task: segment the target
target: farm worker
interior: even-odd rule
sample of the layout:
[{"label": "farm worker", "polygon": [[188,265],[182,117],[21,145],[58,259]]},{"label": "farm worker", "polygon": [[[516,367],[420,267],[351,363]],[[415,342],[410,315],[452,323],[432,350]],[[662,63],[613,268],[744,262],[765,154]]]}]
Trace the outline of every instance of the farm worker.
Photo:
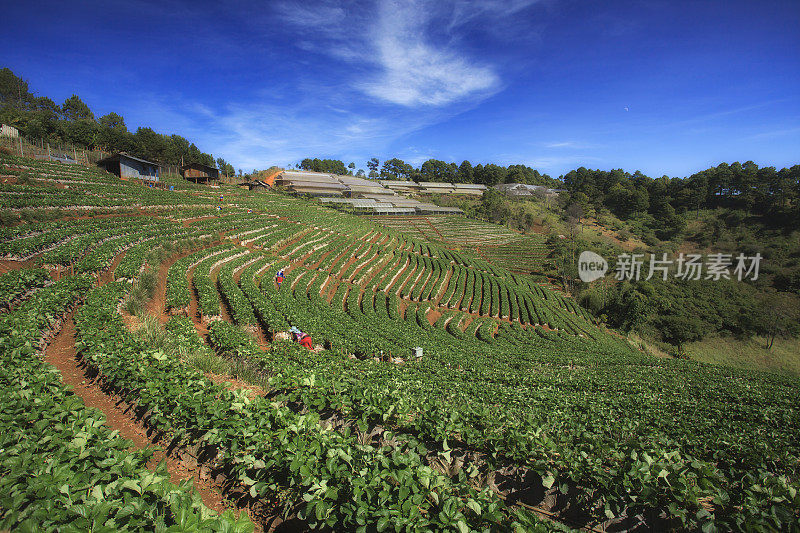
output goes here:
[{"label": "farm worker", "polygon": [[313,350],[313,343],[311,338],[308,334],[304,333],[294,326],[290,327],[290,332],[294,334],[295,338],[300,345],[305,347],[309,350]]},{"label": "farm worker", "polygon": [[283,270],[279,270],[276,274],[276,280],[278,288],[279,291],[280,289],[281,283],[283,282],[285,278]]}]

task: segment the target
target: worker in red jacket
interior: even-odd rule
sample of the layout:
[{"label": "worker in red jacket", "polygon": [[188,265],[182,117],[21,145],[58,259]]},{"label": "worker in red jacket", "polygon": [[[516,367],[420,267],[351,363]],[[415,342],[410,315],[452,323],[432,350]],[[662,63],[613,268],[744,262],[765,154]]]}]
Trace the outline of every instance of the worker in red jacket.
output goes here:
[{"label": "worker in red jacket", "polygon": [[276,281],[278,290],[280,290],[281,285],[285,278],[285,276],[283,270],[279,270],[276,274]]},{"label": "worker in red jacket", "polygon": [[301,331],[296,327],[290,327],[290,332],[294,334],[297,341],[300,345],[305,347],[309,350],[313,350],[313,344],[311,336]]}]

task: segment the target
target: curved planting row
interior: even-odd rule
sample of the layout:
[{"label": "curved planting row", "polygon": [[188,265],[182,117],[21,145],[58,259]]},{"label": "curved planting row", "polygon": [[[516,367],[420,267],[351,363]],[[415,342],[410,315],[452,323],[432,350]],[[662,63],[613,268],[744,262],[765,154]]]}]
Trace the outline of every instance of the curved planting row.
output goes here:
[{"label": "curved planting row", "polygon": [[192,283],[198,299],[198,307],[202,315],[204,321],[216,319],[220,318],[220,303],[219,294],[215,283],[211,278],[211,273],[213,269],[222,264],[237,258],[251,253],[248,249],[233,247],[212,256],[208,256],[197,264],[194,269],[192,277]]},{"label": "curved planting row", "polygon": [[234,271],[240,269],[256,262],[263,257],[258,253],[253,253],[228,261],[223,265],[218,274],[217,283],[222,297],[225,304],[231,312],[232,317],[236,324],[247,327],[253,327],[258,325],[258,321],[253,311],[253,307],[247,297],[234,280]]},{"label": "curved planting row", "polygon": [[[110,285],[93,291],[76,319],[83,357],[122,392],[126,400],[151,413],[147,421],[159,432],[172,435],[179,444],[203,447],[215,466],[250,489],[252,497],[268,496],[280,491],[303,503],[301,515],[312,527],[328,527],[341,530],[366,529],[367,525],[402,527],[412,530],[461,530],[497,528],[506,530],[535,524],[535,518],[508,514],[501,501],[488,490],[478,491],[465,482],[455,482],[424,464],[415,443],[363,445],[349,432],[340,433],[323,429],[315,412],[301,415],[261,397],[249,398],[243,392],[233,392],[215,384],[179,361],[166,358],[161,353],[138,342],[128,334],[114,308],[122,293],[117,285]],[[219,350],[247,350],[247,342],[225,323],[214,323],[212,335]],[[289,343],[280,351],[290,357],[301,355],[305,350]]]},{"label": "curved planting row", "polygon": [[187,309],[191,300],[191,296],[187,276],[188,269],[202,261],[209,256],[220,254],[231,249],[233,245],[227,244],[222,244],[214,247],[197,251],[178,260],[169,268],[166,283],[166,291],[165,302],[168,310]]},{"label": "curved planting row", "polygon": [[[723,426],[726,434],[749,442],[761,438],[749,432],[761,424],[757,407],[739,410],[744,418],[730,421],[722,414],[733,406],[707,387],[717,370],[696,365],[649,366],[656,362],[611,344],[605,349],[570,335],[532,330],[504,324],[496,337],[491,337],[498,323],[492,319],[472,320],[457,346],[434,344],[436,325],[429,330],[421,319],[426,310],[411,306],[406,311],[406,320],[396,325],[425,347],[424,359],[401,366],[351,361],[334,353],[296,355],[288,362],[270,352],[254,355],[272,362],[266,366],[283,377],[287,398],[323,409],[340,409],[354,417],[366,416],[370,423],[401,428],[432,441],[455,438],[496,458],[500,467],[505,462],[528,465],[524,471],[539,479],[541,490],[554,496],[583,493],[583,512],[590,516],[625,518],[643,512],[651,527],[736,527],[757,523],[768,529],[793,522],[791,508],[798,501],[790,473],[794,470],[790,428],[782,429],[772,451],[748,445],[719,449],[712,436]],[[382,320],[377,294],[358,295],[351,290],[346,300],[347,313],[359,328],[363,318]],[[787,382],[773,391],[762,384],[758,392],[771,398],[765,402],[790,412],[793,393]],[[653,394],[669,387],[672,414],[682,420],[678,426],[671,421],[656,422],[664,406]],[[621,442],[617,433],[625,427],[636,427],[639,433]],[[738,374],[742,388],[755,386],[762,378],[747,379]],[[688,379],[700,396],[681,394]],[[716,403],[712,421],[708,409],[697,410],[698,404]],[[754,475],[744,464],[760,464],[764,470]],[[313,302],[317,280],[308,289],[307,297]],[[696,433],[675,432],[676,427],[692,427]],[[303,296],[295,290],[294,305],[301,305]],[[774,460],[782,464],[777,470],[765,467]],[[634,495],[624,487],[642,486]],[[333,307],[339,323],[347,320]],[[724,455],[725,470],[715,462]],[[491,351],[477,345],[490,341]],[[382,326],[386,333],[393,327],[388,322]],[[591,450],[606,449],[601,456]],[[763,483],[772,488],[762,493]],[[492,364],[485,365],[490,352]]]},{"label": "curved planting row", "polygon": [[238,521],[229,514],[217,518],[204,506],[189,484],[172,485],[164,468],[152,472],[145,468],[151,453],[128,451],[131,443],[110,430],[96,409],[88,409],[81,400],[65,387],[58,372],[43,362],[36,352],[40,336],[94,284],[89,277],[68,277],[42,290],[11,313],[0,317],[0,354],[3,363],[0,369],[0,530],[68,530],[79,531],[102,530],[156,530],[170,527],[193,528],[198,531],[253,531],[253,526],[245,519]]},{"label": "curved planting row", "polygon": [[270,333],[270,337],[276,332],[289,330],[289,326],[284,317],[275,307],[274,301],[269,298],[260,290],[255,278],[260,272],[272,267],[277,259],[273,257],[262,257],[244,270],[241,275],[240,280],[240,288],[252,307],[257,319],[264,330]]}]

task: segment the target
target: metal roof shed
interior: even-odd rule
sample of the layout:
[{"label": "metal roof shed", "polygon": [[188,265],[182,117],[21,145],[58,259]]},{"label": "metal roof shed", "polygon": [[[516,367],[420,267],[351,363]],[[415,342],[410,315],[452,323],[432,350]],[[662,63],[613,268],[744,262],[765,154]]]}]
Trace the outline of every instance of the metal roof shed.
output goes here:
[{"label": "metal roof shed", "polygon": [[377,180],[384,186],[392,186],[396,185],[409,187],[413,187],[418,185],[416,182],[408,180]]},{"label": "metal roof shed", "polygon": [[420,214],[461,214],[464,212],[460,209],[455,207],[447,207],[439,206],[431,204],[422,204],[416,207],[416,211]]},{"label": "metal roof shed", "polygon": [[329,188],[313,187],[293,187],[292,192],[299,195],[307,195],[316,197],[335,196],[341,196],[341,191],[336,189]]},{"label": "metal roof shed", "polygon": [[452,190],[452,194],[456,195],[477,196],[482,196],[484,191],[476,189],[468,189],[456,188]]},{"label": "metal roof shed", "polygon": [[448,189],[453,187],[453,183],[439,182],[420,182],[420,186],[427,188],[444,188]]},{"label": "metal roof shed", "polygon": [[287,185],[294,188],[300,187],[323,188],[329,189],[345,190],[346,186],[340,183],[331,181],[332,182],[323,182],[301,181],[293,181]]},{"label": "metal roof shed", "polygon": [[348,176],[336,175],[335,178],[339,181],[345,184],[350,185],[373,187],[384,187],[378,180],[370,180],[352,176]]},{"label": "metal roof shed", "polygon": [[454,187],[460,189],[462,188],[467,189],[486,190],[487,188],[485,184],[460,183],[456,183],[455,182]]},{"label": "metal roof shed", "polygon": [[155,182],[159,182],[159,165],[127,154],[123,152],[121,152],[97,161],[97,165],[124,180],[131,179],[140,179],[144,181]]},{"label": "metal roof shed", "polygon": [[389,207],[391,208],[383,207],[376,207],[374,213],[377,215],[411,215],[415,214],[415,210],[413,208],[395,207]]},{"label": "metal roof shed", "polygon": [[341,183],[329,174],[300,172],[289,172],[283,171],[275,180],[276,184],[284,186],[299,182],[308,183],[332,183],[339,184]]}]

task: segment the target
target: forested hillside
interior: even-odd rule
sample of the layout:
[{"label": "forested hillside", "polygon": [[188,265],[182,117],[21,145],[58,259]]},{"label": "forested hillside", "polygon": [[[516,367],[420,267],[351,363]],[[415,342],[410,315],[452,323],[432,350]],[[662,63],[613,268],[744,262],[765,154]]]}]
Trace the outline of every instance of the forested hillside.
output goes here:
[{"label": "forested hillside", "polygon": [[192,142],[177,134],[160,134],[147,127],[138,127],[135,132],[129,131],[123,116],[113,111],[97,118],[88,105],[77,95],[72,95],[60,105],[47,96],[38,96],[29,88],[28,83],[6,67],[0,70],[0,122],[15,127],[31,142],[66,142],[85,149],[112,152],[123,151],[144,159],[165,165],[177,165],[193,163],[200,163],[213,167],[220,165],[220,170],[234,175],[233,167],[221,159],[216,161],[212,155],[203,152]]}]

